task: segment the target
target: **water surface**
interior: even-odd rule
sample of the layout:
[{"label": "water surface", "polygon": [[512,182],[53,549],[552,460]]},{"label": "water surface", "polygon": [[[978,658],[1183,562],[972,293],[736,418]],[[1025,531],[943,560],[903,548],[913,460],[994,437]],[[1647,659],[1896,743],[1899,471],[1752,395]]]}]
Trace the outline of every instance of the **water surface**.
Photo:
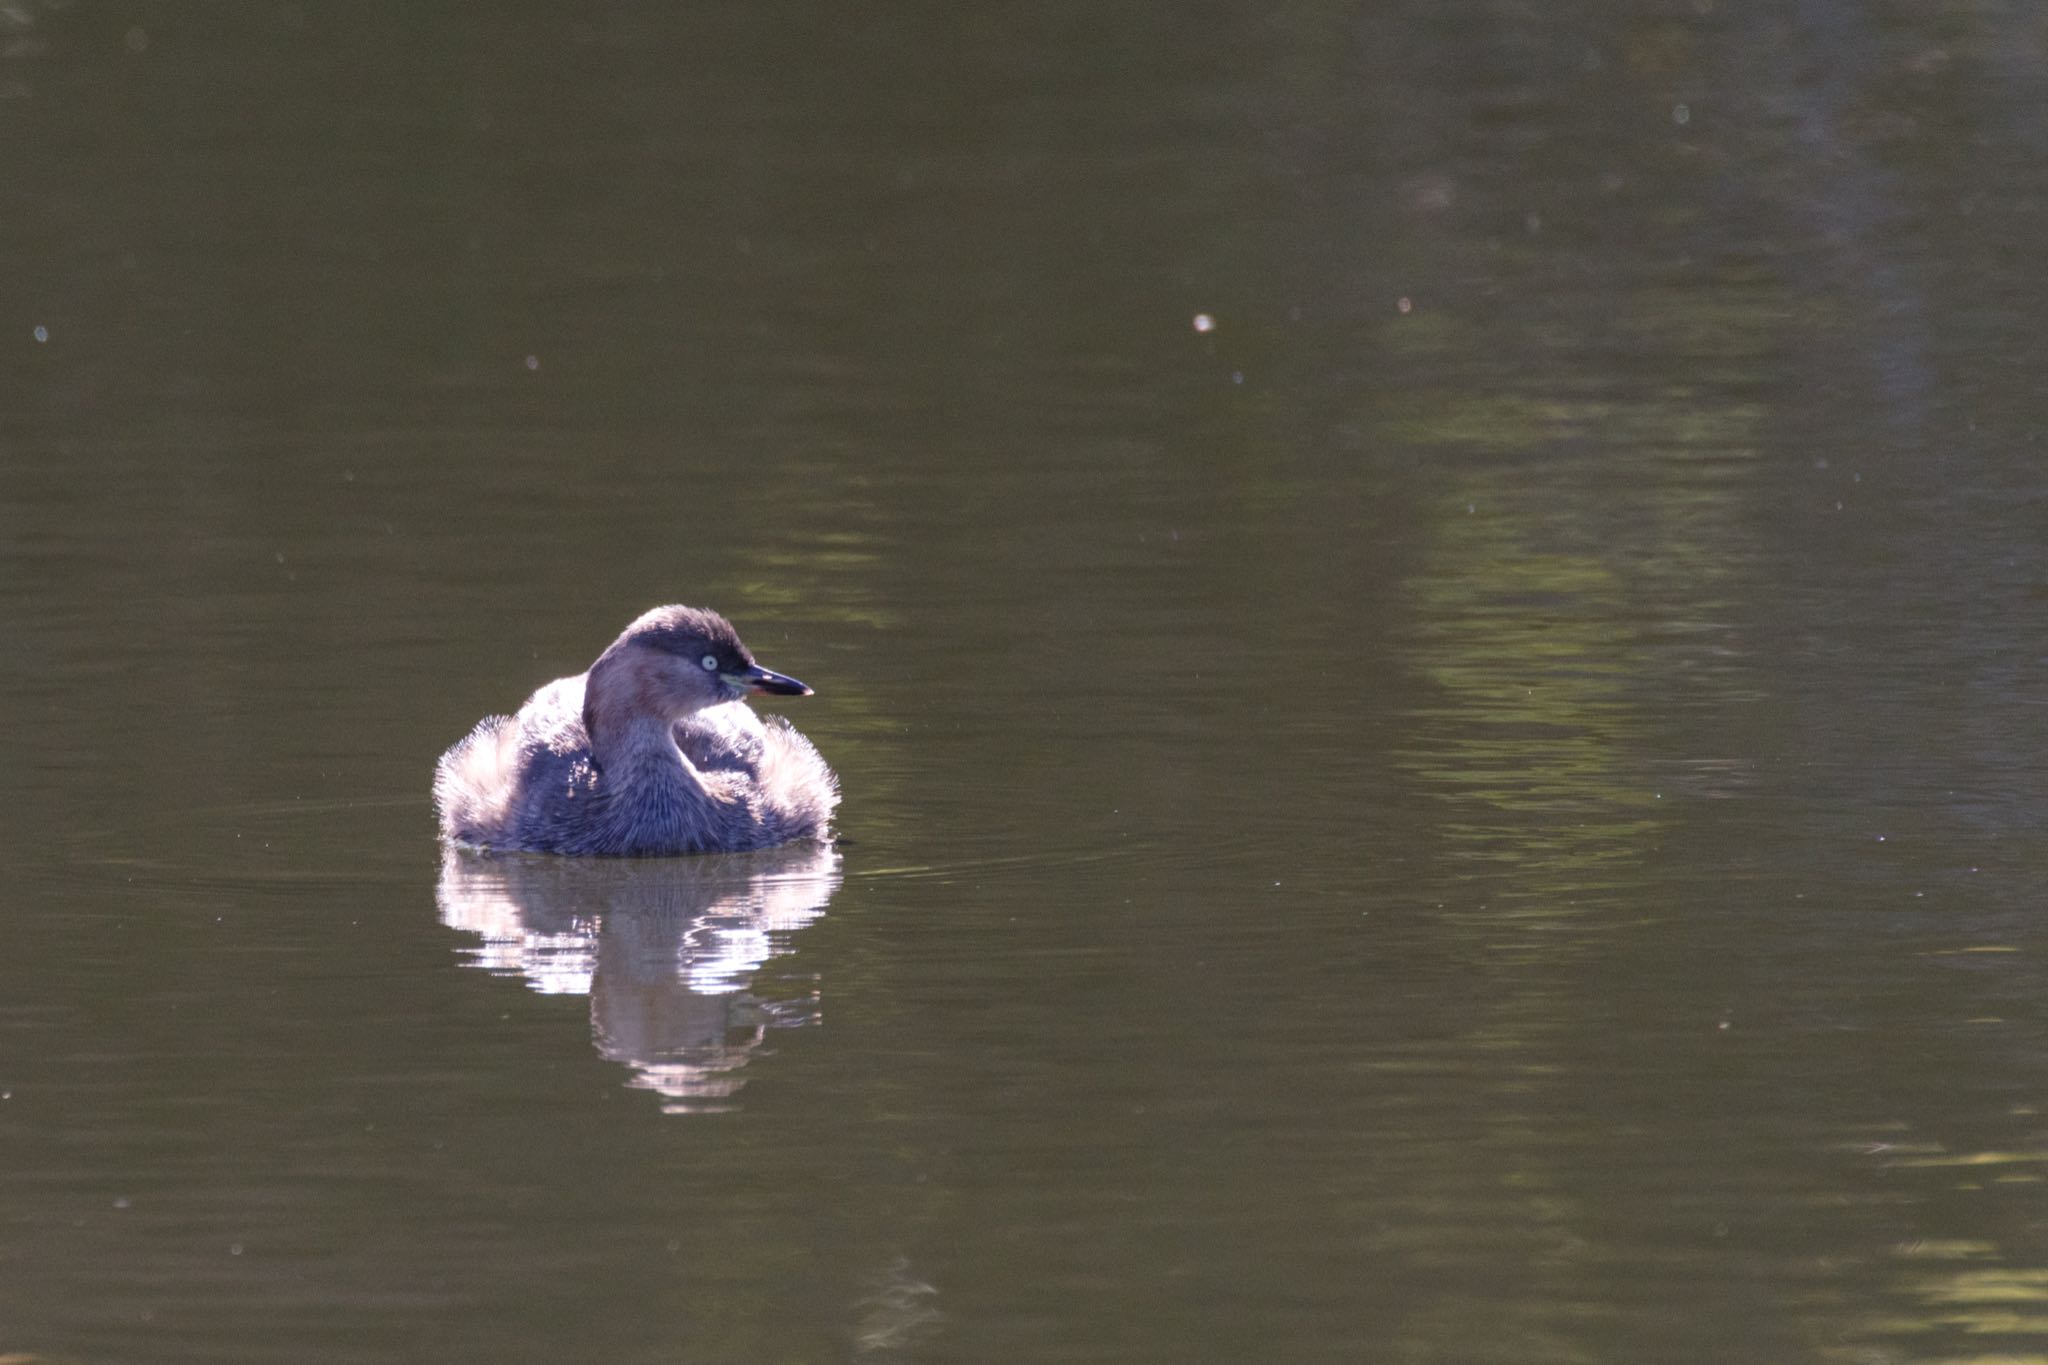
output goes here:
[{"label": "water surface", "polygon": [[[39,1360],[1981,1361],[2048,1358],[2042,679],[2045,66],[2025,6],[1041,6],[1011,15],[908,7],[548,8],[427,16],[26,2],[0,16],[0,270],[0,754],[11,945],[0,974],[0,1350]],[[640,609],[674,599],[716,606],[818,697],[782,704],[836,765],[847,791],[838,849],[635,865],[443,858],[426,798],[432,758],[479,717],[586,663]]]}]

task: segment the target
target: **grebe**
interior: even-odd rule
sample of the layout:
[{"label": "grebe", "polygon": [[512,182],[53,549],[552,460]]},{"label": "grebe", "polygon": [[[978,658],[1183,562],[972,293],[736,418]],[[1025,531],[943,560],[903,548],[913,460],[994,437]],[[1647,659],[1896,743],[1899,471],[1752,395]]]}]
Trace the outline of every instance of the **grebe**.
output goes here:
[{"label": "grebe", "polygon": [[825,836],[838,799],[837,780],[812,744],[779,716],[766,723],[739,698],[750,692],[807,697],[813,690],[795,679],[760,667],[727,619],[710,610],[675,605],[656,608],[634,620],[582,675],[558,679],[537,690],[514,716],[490,716],[441,756],[435,772],[434,797],[443,839],[459,845],[575,855],[652,856],[765,848],[800,838]]}]

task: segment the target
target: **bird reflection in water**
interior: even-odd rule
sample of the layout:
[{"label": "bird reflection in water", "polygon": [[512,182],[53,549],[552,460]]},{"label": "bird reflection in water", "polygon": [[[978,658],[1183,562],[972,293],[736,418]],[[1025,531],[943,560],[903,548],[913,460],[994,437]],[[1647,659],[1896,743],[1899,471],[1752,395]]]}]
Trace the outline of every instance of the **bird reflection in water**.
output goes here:
[{"label": "bird reflection in water", "polygon": [[757,976],[772,959],[791,950],[790,934],[821,915],[841,882],[839,855],[829,846],[805,844],[749,854],[652,861],[570,860],[528,856],[482,856],[459,849],[446,849],[436,898],[443,923],[483,940],[467,954],[471,964],[497,975],[520,977],[542,994],[589,994],[594,1044],[600,1055],[633,1068],[632,1086],[657,1092],[669,1113],[723,1110],[746,1080],[740,1074],[772,1030],[815,1023],[822,1017],[815,982],[794,1000],[756,994]]}]

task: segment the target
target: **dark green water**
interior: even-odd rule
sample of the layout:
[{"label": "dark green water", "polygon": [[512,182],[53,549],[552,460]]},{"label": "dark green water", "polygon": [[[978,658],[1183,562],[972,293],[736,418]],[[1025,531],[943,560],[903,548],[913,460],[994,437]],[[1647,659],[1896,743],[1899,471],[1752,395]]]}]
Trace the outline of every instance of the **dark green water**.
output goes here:
[{"label": "dark green water", "polygon": [[[0,1352],[11,1361],[1983,1362],[2048,1359],[2048,926],[2044,904],[2048,427],[2048,66],[2026,5],[1321,5],[202,7],[25,0],[0,12],[0,903]],[[664,600],[715,605],[817,698],[784,704],[843,777],[842,847],[678,864],[442,863],[426,795],[433,757],[478,718],[587,663],[630,617]]]}]

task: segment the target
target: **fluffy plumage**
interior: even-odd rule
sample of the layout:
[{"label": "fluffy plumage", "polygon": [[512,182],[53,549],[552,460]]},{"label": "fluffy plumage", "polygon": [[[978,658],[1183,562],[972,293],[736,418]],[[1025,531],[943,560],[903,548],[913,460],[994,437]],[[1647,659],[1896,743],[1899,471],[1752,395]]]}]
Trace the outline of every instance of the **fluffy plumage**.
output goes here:
[{"label": "fluffy plumage", "polygon": [[839,798],[836,779],[811,742],[778,716],[765,722],[739,698],[749,690],[806,691],[798,682],[760,669],[728,621],[713,611],[671,605],[640,616],[583,674],[556,680],[537,690],[515,716],[489,716],[439,759],[433,791],[443,838],[455,844],[578,855],[662,855],[763,848],[801,838],[826,836]]}]

